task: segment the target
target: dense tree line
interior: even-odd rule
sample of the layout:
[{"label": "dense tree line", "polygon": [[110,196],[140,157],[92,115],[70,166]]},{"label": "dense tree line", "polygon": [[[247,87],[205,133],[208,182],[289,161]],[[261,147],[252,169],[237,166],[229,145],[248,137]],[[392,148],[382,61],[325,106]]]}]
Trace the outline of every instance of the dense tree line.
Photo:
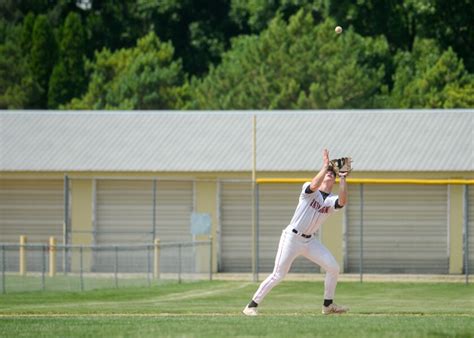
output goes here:
[{"label": "dense tree line", "polygon": [[[391,0],[387,1],[281,0],[258,1],[230,0],[205,1],[201,0],[5,0],[0,3],[0,109],[305,109],[352,108],[474,108],[474,31],[470,26],[474,13],[474,3],[470,0]],[[344,26],[344,32],[339,35],[334,32],[335,25]]]}]

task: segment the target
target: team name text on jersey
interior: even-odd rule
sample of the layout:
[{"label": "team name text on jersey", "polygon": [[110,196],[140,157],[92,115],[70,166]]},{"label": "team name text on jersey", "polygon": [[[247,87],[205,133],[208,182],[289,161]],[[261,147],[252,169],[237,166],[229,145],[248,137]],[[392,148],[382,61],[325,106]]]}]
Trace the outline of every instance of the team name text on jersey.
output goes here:
[{"label": "team name text on jersey", "polygon": [[318,210],[319,213],[328,213],[330,208],[329,206],[323,207],[314,199],[313,199],[310,204],[311,207]]}]

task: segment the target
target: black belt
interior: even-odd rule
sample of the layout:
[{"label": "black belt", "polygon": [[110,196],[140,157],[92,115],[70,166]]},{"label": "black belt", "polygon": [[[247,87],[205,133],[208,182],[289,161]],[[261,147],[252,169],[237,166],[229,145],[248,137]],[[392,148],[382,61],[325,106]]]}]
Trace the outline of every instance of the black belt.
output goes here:
[{"label": "black belt", "polygon": [[298,234],[303,237],[306,238],[311,238],[312,236],[312,235],[300,234],[296,229],[292,229],[292,232],[296,234]]}]

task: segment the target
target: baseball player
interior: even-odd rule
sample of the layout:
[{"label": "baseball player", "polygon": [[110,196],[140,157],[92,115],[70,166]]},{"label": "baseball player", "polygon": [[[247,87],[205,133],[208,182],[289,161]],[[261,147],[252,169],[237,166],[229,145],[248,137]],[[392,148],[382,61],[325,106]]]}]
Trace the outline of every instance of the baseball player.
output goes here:
[{"label": "baseball player", "polygon": [[275,260],[274,270],[260,285],[249,304],[243,309],[243,313],[248,316],[254,316],[258,315],[257,308],[264,298],[287,274],[295,258],[301,255],[324,268],[326,272],[324,287],[324,302],[322,308],[322,314],[337,314],[347,312],[348,307],[337,305],[333,302],[339,271],[339,266],[336,260],[326,247],[319,242],[314,235],[330,214],[344,206],[347,202],[348,196],[346,178],[348,172],[339,172],[340,182],[339,195],[330,194],[336,179],[336,172],[330,163],[328,150],[324,149],[323,154],[323,167],[311,181],[303,184],[298,204],[290,224],[283,230]]}]

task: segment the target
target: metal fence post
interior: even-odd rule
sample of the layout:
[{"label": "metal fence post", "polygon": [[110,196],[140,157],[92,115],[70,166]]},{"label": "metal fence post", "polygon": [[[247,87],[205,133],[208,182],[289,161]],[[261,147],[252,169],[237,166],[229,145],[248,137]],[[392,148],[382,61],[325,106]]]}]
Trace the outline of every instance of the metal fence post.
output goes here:
[{"label": "metal fence post", "polygon": [[45,288],[45,281],[46,263],[46,252],[47,248],[46,245],[42,245],[41,249],[42,251],[42,260],[41,279],[41,283],[42,289],[44,292]]},{"label": "metal fence post", "polygon": [[151,253],[150,246],[148,245],[146,246],[147,252],[147,279],[148,287],[152,286],[151,285]]},{"label": "metal fence post", "polygon": [[464,257],[465,283],[466,285],[469,284],[469,199],[469,186],[465,184],[464,189],[464,199],[463,197],[464,203],[464,218]]},{"label": "metal fence post", "polygon": [[209,238],[209,257],[210,255],[209,262],[210,266],[209,267],[209,280],[212,281],[213,267],[213,261],[212,257],[213,253],[213,250],[212,245],[213,247],[212,235],[210,235]]},{"label": "metal fence post", "polygon": [[80,290],[83,291],[84,289],[83,272],[83,246],[81,245],[79,249],[80,251]]},{"label": "metal fence post", "polygon": [[6,280],[5,274],[6,268],[6,264],[5,249],[5,245],[2,245],[2,293],[5,294],[6,292],[6,284],[5,286]]},{"label": "metal fence post", "polygon": [[68,240],[70,227],[69,220],[69,179],[67,175],[65,175],[64,178],[63,188],[64,192],[63,199],[64,197],[64,209],[63,232],[63,243],[64,247],[63,256],[63,271],[64,275],[67,275],[68,268],[67,249]]},{"label": "metal fence post", "polygon": [[118,255],[118,246],[116,246],[114,247],[115,251],[115,258],[114,267],[114,271],[115,287],[118,288]]},{"label": "metal fence post", "polygon": [[255,192],[254,193],[256,194],[255,201],[256,204],[255,209],[256,234],[256,277],[255,275],[256,280],[254,281],[259,281],[259,275],[260,253],[260,228],[259,219],[260,213],[259,211],[260,207],[259,203],[260,197],[260,188],[259,184],[256,184]]},{"label": "metal fence post", "polygon": [[153,199],[152,218],[152,237],[154,241],[156,238],[156,210],[157,192],[157,182],[155,178],[153,181]]},{"label": "metal fence post", "polygon": [[181,243],[179,243],[178,246],[178,283],[181,283]]},{"label": "metal fence post", "polygon": [[364,206],[363,197],[364,197],[363,190],[364,186],[362,183],[360,186],[360,258],[360,281],[362,284],[363,280],[363,230],[363,226],[364,222],[363,217]]},{"label": "metal fence post", "polygon": [[[66,235],[63,235],[63,252],[62,263],[63,273],[66,277],[68,268],[67,263],[67,257],[68,253],[67,248]],[[66,227],[67,229],[67,224],[65,223],[63,223],[63,232],[65,233],[67,232]]]},{"label": "metal fence post", "polygon": [[252,193],[251,201],[252,223],[252,266],[253,282],[258,282],[258,235],[256,211],[257,207],[257,195],[256,191],[257,187],[256,178],[256,171],[257,157],[256,153],[257,145],[257,119],[255,113],[252,118],[252,187],[251,185]]}]

